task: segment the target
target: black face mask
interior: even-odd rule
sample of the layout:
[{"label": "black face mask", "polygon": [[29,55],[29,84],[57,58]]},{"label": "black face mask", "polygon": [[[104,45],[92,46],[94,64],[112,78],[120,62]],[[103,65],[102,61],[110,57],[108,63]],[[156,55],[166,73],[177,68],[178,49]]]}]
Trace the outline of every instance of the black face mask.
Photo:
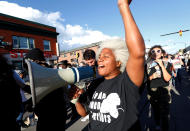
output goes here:
[{"label": "black face mask", "polygon": [[156,53],[152,53],[151,56],[152,59],[156,59]]}]

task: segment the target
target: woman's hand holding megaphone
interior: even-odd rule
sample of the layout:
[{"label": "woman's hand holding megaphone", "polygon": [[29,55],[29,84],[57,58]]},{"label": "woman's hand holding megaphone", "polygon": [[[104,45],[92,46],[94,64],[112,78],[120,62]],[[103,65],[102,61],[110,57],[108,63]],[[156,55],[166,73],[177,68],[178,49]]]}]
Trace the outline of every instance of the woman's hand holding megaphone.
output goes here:
[{"label": "woman's hand holding megaphone", "polygon": [[84,90],[79,88],[75,85],[73,85],[75,84],[71,85],[71,87],[69,91],[69,96],[68,94],[69,98],[73,104],[75,104],[80,96],[84,91]]}]

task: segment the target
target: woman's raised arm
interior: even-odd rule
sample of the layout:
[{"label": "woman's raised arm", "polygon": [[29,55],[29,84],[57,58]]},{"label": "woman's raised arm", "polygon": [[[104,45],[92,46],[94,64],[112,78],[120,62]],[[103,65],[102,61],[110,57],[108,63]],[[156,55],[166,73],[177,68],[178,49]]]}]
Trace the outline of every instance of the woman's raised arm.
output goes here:
[{"label": "woman's raised arm", "polygon": [[132,0],[118,0],[118,5],[123,21],[125,29],[125,39],[127,47],[128,47],[129,55],[128,61],[126,65],[126,70],[130,78],[133,82],[135,84],[140,87],[141,83],[142,84],[144,76],[144,63],[145,57],[144,59],[145,53],[145,46],[143,38],[134,20],[129,7],[129,2]]}]

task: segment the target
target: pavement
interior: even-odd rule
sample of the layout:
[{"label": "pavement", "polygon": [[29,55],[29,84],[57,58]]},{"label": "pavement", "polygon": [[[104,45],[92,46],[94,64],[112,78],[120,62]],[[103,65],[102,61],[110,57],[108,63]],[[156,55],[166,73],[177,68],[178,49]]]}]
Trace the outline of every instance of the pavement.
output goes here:
[{"label": "pavement", "polygon": [[[81,117],[79,116],[73,119],[72,118],[72,109],[73,108],[69,107],[67,109],[67,118],[65,127],[65,131],[87,131],[87,126],[89,122],[89,120],[84,121],[84,122],[80,120],[84,117]],[[27,128],[21,128],[22,131],[36,131],[36,124],[32,126],[30,126]],[[27,113],[26,112],[24,118],[29,114]]]},{"label": "pavement", "polygon": [[[170,131],[190,131],[190,124],[189,126],[190,118],[190,73],[187,73],[184,69],[180,69],[178,72],[178,79],[176,79],[176,89],[179,93],[179,95],[177,94],[173,91],[171,91],[172,98],[172,102],[170,105]],[[140,119],[141,123],[142,131],[153,131],[155,125],[153,116],[151,113],[151,106],[147,99],[146,95],[147,91],[145,89],[142,95],[140,103],[142,107],[140,111]],[[70,117],[66,122],[66,131],[87,131],[87,126],[89,122],[88,120],[84,122],[81,121],[82,118],[79,117],[72,121]],[[35,131],[36,126],[34,125],[35,126],[31,126],[28,128],[24,128],[21,130],[26,131]],[[71,115],[72,111],[71,112],[71,108],[68,108],[68,115]]]},{"label": "pavement", "polygon": [[183,69],[182,69],[178,71],[179,79],[176,80],[176,91],[177,89],[180,95],[175,95],[177,94],[172,93],[172,103],[170,107],[171,117],[170,125],[171,131],[190,131],[190,124],[189,126],[190,118],[190,73],[188,73]]},{"label": "pavement", "polygon": [[[189,126],[190,118],[190,73],[188,73],[184,70],[186,69],[180,69],[178,72],[178,76],[176,79],[175,84],[176,86],[175,87],[176,91],[172,90],[171,89],[172,102],[170,105],[170,131],[190,131],[190,124]],[[152,112],[150,103],[148,101],[146,96],[147,92],[147,90],[144,90],[140,103],[142,105],[143,105],[140,110],[142,110],[142,112],[140,114],[140,119],[142,130],[143,131],[154,131],[155,124],[154,121],[154,117],[151,112]],[[175,92],[177,91],[178,93]]]}]

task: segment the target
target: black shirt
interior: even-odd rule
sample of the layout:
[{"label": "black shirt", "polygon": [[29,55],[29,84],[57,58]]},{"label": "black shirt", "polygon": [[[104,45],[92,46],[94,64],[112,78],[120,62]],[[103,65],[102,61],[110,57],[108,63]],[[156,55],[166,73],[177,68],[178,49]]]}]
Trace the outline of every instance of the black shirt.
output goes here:
[{"label": "black shirt", "polygon": [[[152,88],[165,87],[169,85],[169,82],[167,82],[164,80],[163,73],[161,69],[161,67],[159,67],[159,68],[161,72],[161,78],[157,78],[150,81],[149,82],[149,87]],[[168,62],[169,63],[163,63],[166,65],[167,64],[166,68],[167,72],[171,75],[172,74],[171,67],[172,69],[172,64]],[[150,72],[149,72],[148,76],[151,76],[154,72],[155,74],[156,70],[155,67],[151,67],[153,68],[150,68]]]},{"label": "black shirt", "polygon": [[92,99],[89,105],[89,111],[90,109],[89,117],[90,119],[89,130],[94,131],[125,131],[129,130],[132,125],[134,125],[137,120],[138,111],[137,109],[137,105],[139,98],[138,88],[130,79],[126,71],[124,73],[120,74],[114,78],[109,80],[105,80],[99,84],[94,93],[92,97]]}]

